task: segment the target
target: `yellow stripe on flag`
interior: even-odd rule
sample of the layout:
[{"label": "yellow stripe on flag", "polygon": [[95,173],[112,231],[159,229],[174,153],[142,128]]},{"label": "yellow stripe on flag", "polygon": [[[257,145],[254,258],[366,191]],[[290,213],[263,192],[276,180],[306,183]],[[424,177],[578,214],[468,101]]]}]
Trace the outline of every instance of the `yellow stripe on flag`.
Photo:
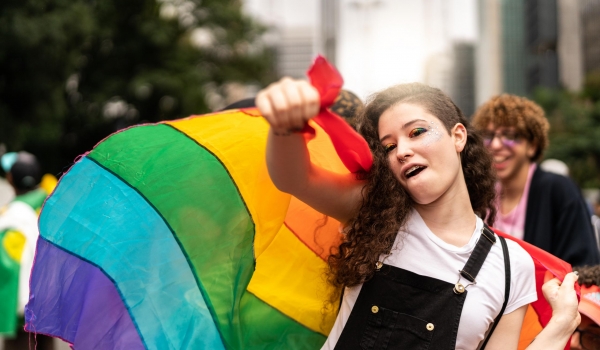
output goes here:
[{"label": "yellow stripe on flag", "polygon": [[287,227],[283,226],[271,244],[256,261],[256,269],[248,287],[249,291],[262,300],[308,328],[321,334],[328,335],[335,321],[336,313],[331,309],[325,312],[325,302],[330,296],[332,289],[325,281],[326,263],[302,243]]}]

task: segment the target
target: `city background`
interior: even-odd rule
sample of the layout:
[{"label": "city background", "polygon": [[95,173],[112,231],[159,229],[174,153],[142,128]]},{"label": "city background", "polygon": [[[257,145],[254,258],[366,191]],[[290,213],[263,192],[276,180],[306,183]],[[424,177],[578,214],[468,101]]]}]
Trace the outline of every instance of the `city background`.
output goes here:
[{"label": "city background", "polygon": [[[38,156],[45,172],[61,177],[78,157],[110,134],[132,125],[175,119],[218,110],[237,100],[255,96],[259,89],[283,76],[302,78],[316,54],[323,54],[339,69],[345,80],[345,87],[366,101],[372,93],[394,84],[417,81],[438,87],[447,93],[469,117],[479,105],[494,95],[509,93],[530,97],[544,108],[551,123],[550,146],[544,157],[558,159],[568,164],[570,175],[590,198],[600,189],[600,0],[126,0],[4,0],[0,2],[0,153],[25,150]],[[15,195],[0,175],[0,207]]]},{"label": "city background", "polygon": [[60,176],[81,155],[111,133],[132,125],[182,117],[218,110],[237,100],[255,95],[259,89],[282,76],[302,78],[315,55],[323,54],[338,67],[345,80],[345,87],[365,99],[372,93],[393,84],[416,81],[438,87],[450,95],[466,115],[471,115],[481,103],[494,95],[506,92],[530,97],[544,107],[551,122],[551,145],[545,157],[563,160],[570,167],[570,175],[583,188],[600,188],[600,72],[600,0],[188,0],[133,0],[125,2],[113,0],[30,0],[26,1],[2,1],[0,8],[0,152],[26,150],[39,156],[46,172]]}]

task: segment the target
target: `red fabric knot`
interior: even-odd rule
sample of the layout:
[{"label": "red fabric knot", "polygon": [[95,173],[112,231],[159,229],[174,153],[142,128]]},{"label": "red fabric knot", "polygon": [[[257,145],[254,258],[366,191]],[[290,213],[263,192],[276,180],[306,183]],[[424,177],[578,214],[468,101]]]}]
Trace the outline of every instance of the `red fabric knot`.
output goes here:
[{"label": "red fabric knot", "polygon": [[[318,115],[313,119],[329,136],[338,155],[345,166],[351,173],[364,172],[368,172],[372,165],[372,155],[367,143],[354,129],[339,116],[329,110],[328,107],[332,105],[339,94],[343,84],[343,79],[340,74],[323,56],[319,55],[315,60],[307,72],[308,77],[311,83],[319,92],[320,98],[321,109]],[[314,137],[315,130],[307,124],[302,131],[308,139]]]}]

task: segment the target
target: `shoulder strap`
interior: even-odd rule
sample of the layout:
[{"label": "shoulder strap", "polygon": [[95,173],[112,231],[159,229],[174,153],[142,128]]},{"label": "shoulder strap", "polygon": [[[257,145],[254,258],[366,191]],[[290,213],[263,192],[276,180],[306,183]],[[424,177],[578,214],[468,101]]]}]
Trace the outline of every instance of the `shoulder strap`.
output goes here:
[{"label": "shoulder strap", "polygon": [[485,223],[482,229],[480,238],[476,244],[474,249],[462,270],[459,271],[460,275],[472,283],[474,283],[477,275],[481,268],[491,248],[496,242],[495,234],[493,232]]},{"label": "shoulder strap", "polygon": [[501,309],[499,313],[495,319],[490,330],[487,335],[480,349],[484,349],[505,311],[510,293],[511,274],[510,265],[510,259],[507,245],[505,239],[502,237],[498,236],[500,240],[502,246],[504,258],[505,274],[505,286],[504,301]]}]

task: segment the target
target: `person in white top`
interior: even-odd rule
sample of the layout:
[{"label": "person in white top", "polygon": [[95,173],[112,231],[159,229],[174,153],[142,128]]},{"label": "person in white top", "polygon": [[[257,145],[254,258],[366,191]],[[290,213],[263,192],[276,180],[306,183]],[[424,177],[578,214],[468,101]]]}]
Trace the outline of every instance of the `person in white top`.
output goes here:
[{"label": "person in white top", "polygon": [[[419,84],[404,84],[389,88],[375,95],[357,121],[359,131],[369,144],[374,157],[373,167],[368,174],[344,175],[329,172],[312,164],[302,135],[292,131],[301,130],[309,119],[317,115],[320,101],[318,93],[308,82],[285,78],[260,92],[256,100],[257,106],[271,126],[267,146],[267,163],[270,175],[277,188],[293,195],[323,213],[345,224],[344,241],[329,259],[330,282],[344,293],[337,320],[323,349],[391,349],[422,348],[475,349],[485,344],[486,349],[516,349],[520,330],[528,303],[536,300],[533,261],[517,244],[498,239],[484,224],[482,218],[492,225],[496,212],[494,205],[494,175],[490,172],[491,160],[480,137],[452,101],[438,89]],[[562,284],[556,279],[545,284],[544,291],[553,309],[553,318],[528,349],[562,349],[579,322],[574,284],[577,277],[569,273]]]}]

